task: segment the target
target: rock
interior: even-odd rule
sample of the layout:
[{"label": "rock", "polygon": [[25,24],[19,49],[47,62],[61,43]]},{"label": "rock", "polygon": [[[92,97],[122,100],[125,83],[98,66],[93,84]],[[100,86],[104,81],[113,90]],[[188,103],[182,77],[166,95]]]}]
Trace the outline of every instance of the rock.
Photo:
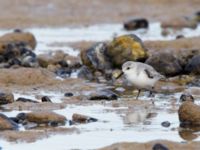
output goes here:
[{"label": "rock", "polygon": [[153,146],[152,150],[169,150],[165,145],[158,143],[157,143]]},{"label": "rock", "polygon": [[177,35],[176,38],[177,39],[185,38],[184,35]]},{"label": "rock", "polygon": [[194,132],[196,131],[194,131],[189,128],[190,129],[186,128],[187,129],[183,128],[180,128],[179,132],[179,136],[183,139],[187,141],[191,141],[197,138],[198,138],[198,135]]},{"label": "rock", "polygon": [[69,55],[67,54],[62,51],[54,51],[56,52],[51,52],[47,54],[42,54],[38,55],[38,61],[40,66],[45,68],[49,65],[55,65],[59,64],[61,67],[62,65],[66,67],[67,66],[68,68],[68,64],[66,60],[65,59],[66,55],[67,56]]},{"label": "rock", "polygon": [[81,67],[78,73],[78,77],[81,78],[86,79],[92,81],[90,80],[94,80],[94,76],[88,67],[84,65],[84,66]]},{"label": "rock", "polygon": [[121,67],[122,64],[127,61],[145,61],[147,58],[148,57],[147,50],[144,46],[140,38],[133,34],[129,34],[131,35],[125,35],[114,38],[114,40],[110,42],[107,46],[106,50],[106,54],[112,63],[114,67]]},{"label": "rock", "polygon": [[57,76],[61,77],[62,78],[66,78],[70,77],[71,73],[72,73],[72,69],[70,68],[61,68],[57,70],[55,71],[57,72],[55,72]]},{"label": "rock", "polygon": [[199,11],[195,13],[195,20],[198,22],[200,22],[200,11]]},{"label": "rock", "polygon": [[80,114],[76,114],[76,113],[72,115],[72,121],[79,123],[84,123],[97,122],[98,120],[98,119],[91,117]]},{"label": "rock", "polygon": [[66,97],[72,97],[73,95],[74,94],[70,92],[67,92],[63,95]]},{"label": "rock", "polygon": [[33,49],[35,49],[37,42],[36,44],[36,39],[32,33],[26,32],[14,32],[12,33],[8,33],[0,37],[0,43],[7,43],[5,44],[12,43],[19,43],[21,42],[27,44]]},{"label": "rock", "polygon": [[189,61],[184,70],[188,73],[191,73],[198,74],[199,76],[200,72],[200,55],[196,55],[198,56],[193,56],[191,60]]},{"label": "rock", "polygon": [[107,44],[102,42],[101,43],[97,43],[93,45],[93,46],[88,49],[84,50],[81,51],[81,58],[83,65],[87,66],[88,68],[94,70],[92,71],[96,70],[103,71],[111,68],[111,64],[107,57],[105,56],[105,52]]},{"label": "rock", "polygon": [[194,97],[192,95],[188,94],[182,94],[180,97],[180,102],[182,102],[189,101],[194,102]]},{"label": "rock", "polygon": [[149,24],[147,20],[148,19],[142,18],[136,18],[138,19],[133,19],[128,21],[124,23],[124,28],[127,30],[135,30],[143,28],[148,28]]},{"label": "rock", "polygon": [[0,105],[2,105],[14,102],[14,95],[11,93],[6,93],[0,92]]},{"label": "rock", "polygon": [[47,96],[43,96],[41,99],[42,102],[52,102],[50,98]]},{"label": "rock", "polygon": [[164,127],[168,127],[172,124],[168,121],[165,121],[160,124]]},{"label": "rock", "polygon": [[167,76],[174,76],[181,73],[183,70],[181,66],[179,61],[173,54],[165,52],[159,52],[161,53],[157,53],[151,56],[147,59],[146,63],[154,67],[156,71],[157,70],[160,73]]},{"label": "rock", "polygon": [[200,124],[200,106],[199,106],[195,104],[191,101],[190,100],[188,101],[183,102],[181,106],[180,106],[178,111],[179,119],[180,122],[182,127],[187,126],[199,126]]},{"label": "rock", "polygon": [[103,90],[92,93],[91,94],[88,98],[90,100],[117,100],[118,96],[117,94],[110,90],[106,89],[104,90]]},{"label": "rock", "polygon": [[64,125],[67,119],[63,116],[55,113],[53,112],[31,112],[29,113],[22,113],[17,115],[17,118],[19,118],[19,120],[22,120],[26,122],[27,122],[35,123],[39,125],[43,124],[52,126],[51,125],[53,124],[54,126],[55,124],[60,125]]},{"label": "rock", "polygon": [[15,101],[25,102],[38,103],[37,101],[31,99],[20,97]]},{"label": "rock", "polygon": [[0,130],[17,130],[18,129],[18,125],[13,121],[9,118],[3,114],[0,114]]}]

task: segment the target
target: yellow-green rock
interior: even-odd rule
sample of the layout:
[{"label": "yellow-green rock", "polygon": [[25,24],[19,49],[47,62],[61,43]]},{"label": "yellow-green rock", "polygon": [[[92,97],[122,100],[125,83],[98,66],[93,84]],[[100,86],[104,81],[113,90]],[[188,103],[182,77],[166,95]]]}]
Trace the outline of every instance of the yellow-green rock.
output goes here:
[{"label": "yellow-green rock", "polygon": [[127,61],[142,61],[146,60],[148,56],[147,51],[142,42],[136,35],[132,34],[130,35],[126,35],[120,36],[116,38],[111,42],[108,45],[106,51],[106,53],[111,60],[114,66],[119,66],[120,68],[122,64]]}]

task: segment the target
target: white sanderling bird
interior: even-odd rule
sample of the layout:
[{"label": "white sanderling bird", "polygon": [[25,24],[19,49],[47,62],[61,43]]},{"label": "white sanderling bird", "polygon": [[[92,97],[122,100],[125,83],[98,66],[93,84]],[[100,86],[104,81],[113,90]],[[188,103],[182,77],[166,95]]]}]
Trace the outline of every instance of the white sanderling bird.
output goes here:
[{"label": "white sanderling bird", "polygon": [[138,93],[136,99],[138,99],[139,95],[142,89],[143,90],[148,90],[151,94],[154,90],[154,86],[157,81],[161,79],[165,79],[165,77],[159,73],[151,66],[147,64],[142,63],[138,62],[128,61],[122,65],[122,73],[115,79],[117,79],[124,74],[126,79],[127,79],[128,83],[129,83],[134,86],[134,87],[138,89]]}]

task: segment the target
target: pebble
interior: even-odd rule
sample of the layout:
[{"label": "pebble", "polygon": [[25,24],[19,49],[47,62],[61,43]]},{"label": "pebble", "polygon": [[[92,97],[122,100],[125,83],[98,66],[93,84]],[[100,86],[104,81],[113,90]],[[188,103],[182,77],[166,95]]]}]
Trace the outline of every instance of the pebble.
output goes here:
[{"label": "pebble", "polygon": [[98,121],[98,119],[91,117],[80,114],[75,114],[77,113],[73,114],[72,119],[73,122],[81,123],[85,123],[96,122]]},{"label": "pebble", "polygon": [[35,103],[39,103],[36,101],[31,99],[20,97],[15,101],[22,102],[26,102]]},{"label": "pebble", "polygon": [[74,94],[70,92],[67,92],[63,95],[66,97],[72,97],[73,95]]},{"label": "pebble", "polygon": [[194,97],[192,95],[188,94],[182,94],[180,97],[180,102],[182,102],[189,101],[194,102]]},{"label": "pebble", "polygon": [[52,102],[50,98],[47,96],[43,96],[41,99],[42,102]]},{"label": "pebble", "polygon": [[169,150],[165,145],[158,143],[157,143],[153,146],[152,150]]},{"label": "pebble", "polygon": [[161,123],[162,126],[167,128],[168,127],[172,124],[168,121],[165,121]]}]

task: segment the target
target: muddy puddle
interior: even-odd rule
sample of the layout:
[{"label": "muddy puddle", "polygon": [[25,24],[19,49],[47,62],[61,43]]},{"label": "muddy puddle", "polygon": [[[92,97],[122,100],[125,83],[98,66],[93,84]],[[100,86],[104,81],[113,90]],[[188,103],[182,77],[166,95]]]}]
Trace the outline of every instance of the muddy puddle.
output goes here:
[{"label": "muddy puddle", "polygon": [[[189,135],[183,134],[179,127],[179,123],[177,111],[180,104],[179,99],[182,93],[162,94],[155,94],[154,97],[148,97],[148,92],[144,92],[138,100],[134,100],[134,95],[129,92],[122,91],[120,94],[120,98],[116,101],[111,101],[93,102],[83,101],[76,104],[68,104],[63,91],[56,89],[50,91],[42,89],[36,92],[25,90],[23,91],[15,90],[14,95],[15,99],[21,97],[33,99],[39,102],[37,95],[45,95],[50,97],[53,103],[64,104],[62,108],[54,108],[53,111],[59,114],[66,116],[68,120],[71,120],[73,114],[78,113],[98,119],[99,121],[85,124],[71,125],[67,122],[65,126],[60,126],[63,128],[77,128],[78,132],[58,134],[54,134],[35,141],[30,143],[24,141],[10,142],[4,139],[0,139],[0,145],[4,150],[33,149],[44,149],[44,147],[49,150],[78,149],[93,149],[100,148],[119,142],[146,142],[159,139],[175,141],[176,142],[185,142],[191,140],[190,138],[193,134],[198,135],[192,140],[199,141],[198,132],[189,132]],[[192,37],[200,35],[200,25],[195,30],[186,28],[178,31],[170,31],[169,36],[162,36],[162,31],[159,23],[151,23],[148,30],[141,30],[130,32],[124,31],[121,24],[107,24],[97,25],[79,28],[44,28],[26,29],[34,34],[38,42],[36,50],[35,49],[36,54],[48,53],[51,51],[62,50],[72,56],[78,56],[80,51],[79,49],[74,49],[66,44],[69,43],[75,43],[85,41],[93,41],[97,42],[101,41],[110,40],[116,36],[133,33],[138,35],[143,40],[171,40],[176,38],[176,36],[182,34],[186,37]],[[69,92],[79,93],[74,95],[78,97],[87,96],[91,89],[97,89],[99,85],[97,84],[90,89],[80,89],[83,85],[79,83],[80,88],[76,91],[71,91]],[[13,117],[22,112],[28,112],[31,110],[26,109],[22,110],[6,111],[1,112],[9,117]],[[70,78],[77,79],[77,75],[75,72]],[[169,126],[162,125],[163,122],[169,122]],[[20,127],[19,131],[25,131],[24,127]],[[9,31],[0,31],[1,35]],[[37,128],[32,130],[33,132],[37,132]],[[63,79],[59,77],[58,80],[62,81]],[[196,100],[198,104],[199,99]],[[102,86],[107,87],[107,85]]]}]

